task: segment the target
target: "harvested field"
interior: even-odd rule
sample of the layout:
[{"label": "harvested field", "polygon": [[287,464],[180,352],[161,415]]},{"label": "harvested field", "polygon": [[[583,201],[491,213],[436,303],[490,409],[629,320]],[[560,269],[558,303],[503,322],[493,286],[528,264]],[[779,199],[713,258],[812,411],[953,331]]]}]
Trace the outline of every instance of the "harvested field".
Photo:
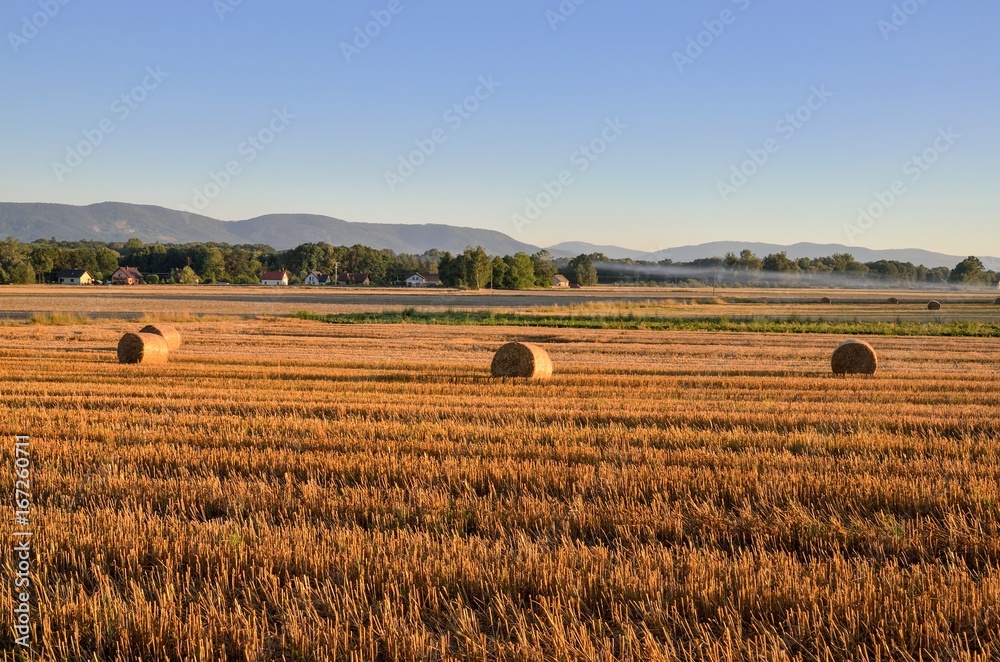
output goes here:
[{"label": "harvested field", "polygon": [[[345,326],[281,319],[177,323],[185,348],[167,363],[136,371],[116,363],[115,342],[134,322],[0,327],[0,425],[5,436],[32,434],[38,631],[43,660],[107,659],[714,660],[997,659],[1000,646],[1000,339],[879,337],[879,373],[863,380],[843,380],[830,375],[831,336],[397,325]],[[559,368],[550,380],[513,383],[489,378],[493,351],[509,340],[541,343]],[[12,648],[10,628],[0,629],[0,650]],[[0,612],[11,614],[12,597],[0,591]],[[9,539],[11,518],[1,518],[0,534]],[[9,495],[14,477],[5,471],[0,482]],[[2,460],[11,467],[12,444],[5,444]]]},{"label": "harvested field", "polygon": [[[833,290],[828,293],[837,300],[834,306],[819,303],[823,290],[741,289],[721,290],[715,295],[703,288],[589,288],[580,290],[470,292],[397,288],[268,288],[256,286],[154,286],[128,287],[13,286],[0,289],[0,319],[21,320],[50,317],[67,318],[81,316],[103,321],[118,319],[171,322],[200,317],[258,318],[307,310],[322,314],[344,314],[412,310],[433,312],[479,310],[577,315],[633,314],[640,316],[695,317],[724,317],[765,316],[776,319],[793,317],[804,319],[878,321],[942,321],[997,322],[996,292],[899,292],[888,290]],[[943,310],[932,314],[925,305],[931,297],[946,305]],[[898,299],[898,306],[886,303],[890,295]]]}]

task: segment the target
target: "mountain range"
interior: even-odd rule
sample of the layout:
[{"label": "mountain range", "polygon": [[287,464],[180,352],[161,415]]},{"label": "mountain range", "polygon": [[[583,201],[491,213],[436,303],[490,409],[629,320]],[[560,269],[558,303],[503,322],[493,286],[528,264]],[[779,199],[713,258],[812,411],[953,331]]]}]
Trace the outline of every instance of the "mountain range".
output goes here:
[{"label": "mountain range", "polygon": [[[787,245],[754,242],[720,241],[659,250],[651,253],[609,246],[594,245],[581,242],[566,242],[549,248],[551,254],[559,256],[573,256],[585,253],[601,252],[609,258],[660,261],[669,259],[676,263],[693,261],[701,258],[723,256],[731,252],[738,255],[742,250],[749,250],[761,257],[771,254],[785,252],[790,259],[823,257],[847,252],[860,262],[871,262],[883,260],[907,262],[932,268],[939,267],[953,268],[968,256],[956,256],[920,249],[875,249],[837,244],[821,244],[804,242]],[[1000,258],[988,256],[979,256],[989,269],[995,270],[1000,269]]]},{"label": "mountain range", "polygon": [[[0,203],[0,236],[12,236],[22,241],[50,238],[61,240],[94,240],[108,242],[123,242],[135,236],[145,242],[179,243],[210,242],[236,244],[266,244],[280,250],[311,242],[325,242],[336,245],[360,244],[405,253],[419,254],[432,248],[459,253],[468,246],[481,245],[489,254],[535,253],[541,248],[517,240],[498,231],[436,224],[392,224],[352,222],[325,216],[302,214],[274,214],[238,221],[223,221],[205,216],[154,206],[107,202],[87,206],[40,203]],[[879,250],[835,244],[798,243],[789,246],[763,243],[727,241],[664,249],[652,253],[613,246],[603,246],[580,242],[565,242],[547,248],[555,257],[570,257],[585,253],[604,253],[608,258],[684,262],[749,249],[759,256],[785,251],[790,259],[821,257],[839,253],[850,253],[860,261],[895,260],[933,267],[953,267],[967,256],[955,256],[919,249]],[[990,269],[1000,268],[1000,258],[980,256]]]}]

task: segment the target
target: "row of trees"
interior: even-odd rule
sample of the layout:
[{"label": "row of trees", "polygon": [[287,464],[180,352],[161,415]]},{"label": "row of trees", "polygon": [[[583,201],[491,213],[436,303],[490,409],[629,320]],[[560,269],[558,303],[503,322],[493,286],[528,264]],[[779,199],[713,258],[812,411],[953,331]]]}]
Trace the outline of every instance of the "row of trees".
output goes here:
[{"label": "row of trees", "polygon": [[827,277],[842,276],[874,284],[946,284],[988,285],[1000,281],[1000,273],[987,269],[980,259],[971,256],[951,269],[884,260],[862,264],[848,253],[819,258],[790,259],[785,252],[758,257],[750,250],[683,263],[611,259],[600,253],[557,259],[544,250],[532,255],[522,252],[504,256],[491,256],[481,247],[469,248],[457,255],[433,249],[418,256],[362,246],[335,246],[322,242],[305,244],[281,252],[263,244],[235,246],[206,243],[176,244],[146,244],[135,238],[123,243],[37,241],[25,244],[10,237],[0,243],[0,283],[31,283],[44,281],[48,275],[62,269],[87,269],[98,281],[108,278],[120,266],[133,266],[152,276],[148,281],[257,283],[263,270],[284,269],[291,273],[293,283],[301,282],[311,270],[332,274],[348,272],[367,273],[375,285],[401,285],[411,273],[438,273],[446,286],[474,288],[523,289],[551,286],[555,274],[562,274],[572,282],[585,286],[607,283],[656,283],[677,282],[707,285],[751,284],[804,285],[825,282]]},{"label": "row of trees", "polygon": [[487,287],[498,289],[520,290],[541,287],[551,287],[556,273],[565,276],[570,282],[585,286],[598,285],[598,273],[591,255],[581,255],[571,259],[556,259],[544,250],[531,255],[521,252],[511,255],[490,257],[481,247],[471,248],[454,257],[449,253],[442,254],[437,267],[444,285],[480,289]]},{"label": "row of trees", "polygon": [[670,260],[647,262],[631,260],[612,260],[601,254],[588,256],[597,264],[602,282],[688,282],[694,284],[750,284],[805,285],[829,282],[836,278],[845,283],[898,284],[963,284],[976,286],[991,285],[1000,280],[1000,273],[988,270],[979,258],[970,256],[951,269],[944,267],[931,268],[906,262],[883,260],[863,263],[846,253],[824,257],[791,259],[785,251],[760,258],[748,249],[739,254],[729,253],[722,257],[705,258],[686,263],[675,263]]},{"label": "row of trees", "polygon": [[[285,251],[277,251],[266,245],[234,246],[204,243],[168,245],[156,243],[147,244],[135,238],[122,243],[36,241],[26,244],[9,238],[0,244],[0,283],[33,283],[45,280],[45,276],[63,269],[86,269],[98,280],[108,279],[119,266],[134,266],[147,276],[147,282],[209,283],[226,282],[238,284],[258,283],[262,271],[272,269],[285,269],[290,273],[292,284],[302,282],[311,270],[331,274],[350,272],[365,273],[376,285],[400,285],[413,273],[440,273],[445,285],[471,288],[524,289],[550,286],[559,266],[545,250],[532,256],[522,253],[511,256],[491,257],[481,247],[471,248],[456,256],[433,249],[420,255],[404,254],[357,245],[349,247],[310,242]],[[568,276],[585,284],[596,284],[596,272],[581,280]]]}]

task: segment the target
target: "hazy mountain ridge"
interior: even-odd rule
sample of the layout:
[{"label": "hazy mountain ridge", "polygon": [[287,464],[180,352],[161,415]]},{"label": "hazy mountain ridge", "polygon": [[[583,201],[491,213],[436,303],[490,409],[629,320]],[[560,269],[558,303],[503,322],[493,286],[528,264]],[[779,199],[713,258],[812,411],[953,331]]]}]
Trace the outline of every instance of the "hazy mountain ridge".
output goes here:
[{"label": "hazy mountain ridge", "polygon": [[[760,257],[775,253],[786,252],[790,259],[826,257],[838,253],[849,253],[861,262],[888,260],[907,262],[932,268],[939,267],[953,268],[967,256],[949,255],[921,249],[874,249],[836,244],[819,244],[807,242],[785,245],[755,242],[720,241],[665,249],[650,253],[612,246],[601,246],[578,242],[568,242],[554,246],[549,249],[554,255],[563,256],[600,252],[613,259],[627,259],[658,261],[669,259],[675,262],[690,262],[699,258],[721,257],[730,252],[738,254],[743,250],[750,250]],[[996,269],[1000,264],[1000,258],[979,255],[988,268]]]},{"label": "hazy mountain ridge", "polygon": [[[432,248],[459,253],[468,246],[482,245],[489,254],[533,253],[541,249],[497,231],[437,224],[412,225],[350,222],[327,216],[304,214],[273,214],[246,220],[229,222],[156,206],[107,202],[86,206],[39,203],[0,203],[0,237],[12,236],[22,241],[39,239],[121,241],[136,237],[146,242],[178,243],[211,242],[234,244],[266,244],[282,251],[304,243],[325,242],[336,245],[362,244],[375,248],[386,248],[401,253],[419,254]],[[851,253],[859,261],[895,260],[933,267],[953,267],[967,256],[953,256],[920,249],[879,250],[835,244],[798,243],[788,246],[755,242],[718,242],[664,249],[652,253],[614,246],[571,241],[548,247],[556,257],[572,257],[582,253],[603,253],[611,258],[628,258],[639,260],[685,262],[749,249],[759,256],[785,251],[791,259],[823,257],[838,253]],[[979,255],[990,269],[1000,269],[1000,258]]]},{"label": "hazy mountain ridge", "polygon": [[523,243],[497,231],[434,224],[424,225],[355,223],[324,216],[304,214],[274,214],[247,220],[227,222],[199,215],[153,206],[108,202],[83,207],[41,203],[0,203],[0,236],[12,236],[24,242],[53,237],[60,240],[126,241],[134,236],[145,242],[179,243],[208,242],[235,244],[267,244],[279,250],[292,248],[304,243],[323,241],[335,245],[351,245],[360,244],[402,252],[419,254],[431,248],[460,252],[470,245],[481,245],[492,254],[511,254],[519,251],[536,252],[538,247]]}]

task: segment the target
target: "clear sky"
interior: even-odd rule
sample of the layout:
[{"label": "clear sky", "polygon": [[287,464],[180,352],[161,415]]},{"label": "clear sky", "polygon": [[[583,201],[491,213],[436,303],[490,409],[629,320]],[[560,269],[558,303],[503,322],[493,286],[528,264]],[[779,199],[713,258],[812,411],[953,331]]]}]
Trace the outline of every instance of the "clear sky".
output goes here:
[{"label": "clear sky", "polygon": [[579,0],[288,2],[257,0],[177,0],[173,2],[10,0],[1,7],[0,201],[86,204],[110,200],[186,208],[229,221],[280,212],[318,213],[355,221],[454,224],[496,229],[538,246],[576,240],[650,250],[715,240],[836,242],[879,248],[919,247],[962,255],[1000,251],[998,165],[1000,150],[1000,3],[990,0],[715,0],[704,2]]}]

